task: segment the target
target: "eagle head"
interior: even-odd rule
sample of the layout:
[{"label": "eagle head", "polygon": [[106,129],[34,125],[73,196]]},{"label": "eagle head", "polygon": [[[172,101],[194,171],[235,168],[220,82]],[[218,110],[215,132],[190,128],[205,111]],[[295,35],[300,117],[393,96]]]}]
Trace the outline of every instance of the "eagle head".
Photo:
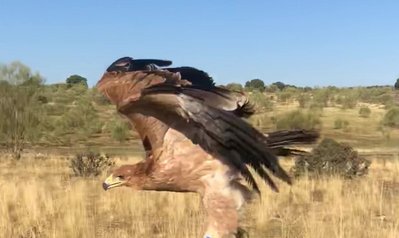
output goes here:
[{"label": "eagle head", "polygon": [[103,183],[102,186],[104,190],[108,190],[112,188],[124,186],[129,187],[136,189],[142,189],[143,186],[145,181],[144,176],[144,168],[140,163],[132,165],[124,165],[114,170],[106,179]]}]

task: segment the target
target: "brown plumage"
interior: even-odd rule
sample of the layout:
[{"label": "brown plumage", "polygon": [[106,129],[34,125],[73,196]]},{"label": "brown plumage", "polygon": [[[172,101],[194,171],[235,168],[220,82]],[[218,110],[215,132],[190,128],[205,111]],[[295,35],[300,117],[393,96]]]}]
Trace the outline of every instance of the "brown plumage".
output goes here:
[{"label": "brown plumage", "polygon": [[128,119],[138,131],[146,151],[146,159],[134,165],[125,165],[115,170],[104,183],[104,189],[121,186],[126,186],[141,190],[175,191],[180,192],[197,192],[202,196],[204,206],[208,214],[208,224],[206,234],[210,237],[235,237],[238,225],[238,215],[237,211],[250,196],[250,190],[243,182],[243,178],[256,192],[261,193],[248,167],[252,168],[273,190],[277,191],[277,187],[271,178],[270,173],[291,185],[291,179],[278,163],[277,159],[273,152],[288,144],[298,142],[312,142],[318,137],[317,133],[302,131],[286,131],[263,135],[241,118],[250,116],[254,111],[244,94],[214,87],[213,80],[204,72],[191,67],[169,68],[159,68],[158,62],[170,62],[152,60],[144,61],[149,65],[135,64],[135,60],[125,57],[116,61],[109,67],[97,85],[98,89],[115,105],[119,113]]}]

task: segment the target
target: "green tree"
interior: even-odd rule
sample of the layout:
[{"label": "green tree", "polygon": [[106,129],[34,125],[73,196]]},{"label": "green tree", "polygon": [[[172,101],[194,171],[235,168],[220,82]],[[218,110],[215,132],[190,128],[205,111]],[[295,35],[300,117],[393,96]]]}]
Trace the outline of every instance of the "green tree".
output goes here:
[{"label": "green tree", "polygon": [[271,84],[274,85],[280,90],[282,90],[288,85],[286,85],[283,83],[279,81]]},{"label": "green tree", "polygon": [[243,90],[243,86],[241,84],[237,83],[230,83],[226,85],[225,88],[229,89],[229,90],[242,92]]},{"label": "green tree", "polygon": [[87,80],[86,78],[79,75],[73,75],[69,76],[66,80],[67,85],[70,87],[77,84],[81,84],[82,85],[86,87],[84,88],[88,88]]},{"label": "green tree", "polygon": [[251,90],[256,89],[260,91],[264,91],[265,87],[265,86],[264,82],[260,79],[253,79],[251,80],[246,82],[245,84],[245,88],[246,88]]},{"label": "green tree", "polygon": [[34,142],[39,139],[41,134],[40,123],[43,119],[44,116],[40,107],[41,103],[38,99],[38,94],[41,90],[44,80],[38,73],[32,74],[31,70],[26,66],[19,62],[13,62],[8,65],[0,65],[0,137],[0,141],[13,154],[14,158],[19,159],[25,145]]},{"label": "green tree", "polygon": [[399,90],[399,77],[396,81],[395,85],[394,83],[394,88],[398,90]]}]

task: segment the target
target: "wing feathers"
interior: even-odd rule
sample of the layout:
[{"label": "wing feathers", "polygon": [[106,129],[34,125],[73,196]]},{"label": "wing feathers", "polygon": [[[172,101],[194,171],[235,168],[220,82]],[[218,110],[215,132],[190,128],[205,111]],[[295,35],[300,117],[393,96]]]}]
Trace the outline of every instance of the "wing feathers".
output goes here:
[{"label": "wing feathers", "polygon": [[[235,167],[253,187],[255,191],[259,192],[259,189],[251,173],[245,166],[246,164],[252,167],[273,189],[277,191],[277,187],[267,173],[266,168],[270,170],[275,176],[290,184],[291,184],[291,179],[279,165],[276,157],[268,150],[265,137],[246,122],[238,117],[229,112],[215,108],[203,103],[195,98],[184,94],[184,91],[165,94],[166,90],[162,88],[162,94],[157,94],[154,89],[146,92],[140,100],[142,104],[133,105],[137,108],[143,108],[140,112],[157,118],[177,130],[183,133],[195,143],[200,145],[203,149],[216,156],[224,159]],[[160,103],[169,112],[159,113],[154,105]],[[178,120],[177,115],[183,120]]]}]

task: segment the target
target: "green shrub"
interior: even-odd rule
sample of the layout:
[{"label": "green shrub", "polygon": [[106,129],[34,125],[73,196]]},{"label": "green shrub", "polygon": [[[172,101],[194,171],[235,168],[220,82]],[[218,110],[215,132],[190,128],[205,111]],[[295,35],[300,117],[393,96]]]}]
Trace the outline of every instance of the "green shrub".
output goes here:
[{"label": "green shrub", "polygon": [[394,105],[394,100],[391,94],[384,94],[378,97],[377,98],[377,102],[382,104],[386,106],[386,107],[390,107],[390,106]]},{"label": "green shrub", "polygon": [[329,102],[332,97],[332,92],[331,90],[327,88],[322,88],[324,89],[318,89],[314,91],[313,96],[313,104],[316,104],[321,106],[322,107],[327,107]]},{"label": "green shrub", "polygon": [[122,121],[116,121],[112,126],[111,130],[111,134],[112,138],[121,143],[127,139],[129,134],[129,128],[126,122]]},{"label": "green shrub", "polygon": [[52,116],[61,116],[68,112],[68,108],[63,104],[47,104],[43,106],[43,107],[47,113],[47,115]]},{"label": "green shrub", "polygon": [[320,128],[321,124],[320,116],[318,114],[310,112],[305,113],[300,110],[297,110],[284,114],[276,119],[276,128],[280,130],[283,129],[316,129]]},{"label": "green shrub", "polygon": [[334,122],[334,129],[346,129],[348,127],[349,123],[347,120],[340,119],[336,119]]},{"label": "green shrub", "polygon": [[311,99],[310,95],[306,93],[302,93],[298,95],[296,99],[298,101],[300,109],[301,108],[305,108],[310,103]]},{"label": "green shrub", "polygon": [[249,94],[249,98],[250,102],[254,104],[257,112],[268,111],[272,110],[273,108],[273,103],[267,96],[262,93],[258,91],[253,91],[253,92]]},{"label": "green shrub", "polygon": [[274,118],[269,116],[267,113],[263,113],[259,114],[256,114],[250,117],[248,120],[251,124],[260,130],[272,129],[274,129],[270,127],[272,121],[273,125],[274,124],[273,120]]},{"label": "green shrub", "polygon": [[320,103],[314,102],[313,102],[309,105],[309,109],[312,110],[317,110],[322,111],[324,107],[324,105]]},{"label": "green shrub", "polygon": [[397,107],[393,107],[395,108],[391,108],[385,115],[382,121],[382,124],[385,126],[396,128],[399,128],[399,108]]},{"label": "green shrub", "polygon": [[76,103],[77,105],[73,107],[66,112],[63,117],[59,119],[59,124],[64,131],[73,132],[88,136],[92,134],[101,132],[102,124],[98,117],[96,109],[93,106],[91,102],[84,98],[83,98]]},{"label": "green shrub", "polygon": [[226,85],[225,88],[229,89],[229,90],[241,92],[245,90],[244,89],[242,85],[238,83],[230,83]]},{"label": "green shrub", "polygon": [[371,162],[360,156],[358,154],[351,146],[343,143],[339,143],[332,139],[326,138],[315,148],[314,148],[310,154],[303,156],[296,160],[294,167],[292,168],[292,172],[297,176],[299,176],[307,174],[311,176],[326,176],[336,175],[348,178],[352,178],[365,175],[368,171],[368,168]]},{"label": "green shrub", "polygon": [[341,98],[342,102],[341,100],[342,108],[345,109],[351,109],[355,108],[357,104],[357,100],[356,96],[352,95],[347,95]]},{"label": "green shrub", "polygon": [[115,164],[115,163],[112,158],[111,158],[107,155],[102,155],[98,153],[90,152],[84,152],[86,153],[82,153],[76,154],[76,155],[70,162],[70,168],[72,169],[75,176],[80,176],[84,177],[97,176],[101,174],[104,171]]},{"label": "green shrub", "polygon": [[284,90],[277,93],[277,98],[279,102],[284,103],[288,103],[292,97],[293,95],[294,94],[290,91],[288,90]]},{"label": "green shrub", "polygon": [[359,116],[361,117],[368,118],[370,116],[371,112],[370,108],[366,106],[364,106],[360,108],[359,111]]},{"label": "green shrub", "polygon": [[98,105],[111,105],[111,103],[108,98],[107,98],[95,88],[91,90],[91,94],[92,100],[93,101]]}]

